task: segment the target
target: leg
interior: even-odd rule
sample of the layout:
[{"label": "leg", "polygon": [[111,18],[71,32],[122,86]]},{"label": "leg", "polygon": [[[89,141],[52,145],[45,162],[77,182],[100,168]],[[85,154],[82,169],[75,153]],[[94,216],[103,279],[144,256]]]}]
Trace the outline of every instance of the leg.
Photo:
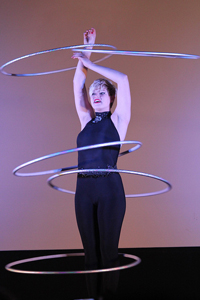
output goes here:
[{"label": "leg", "polygon": [[[100,260],[101,262],[100,253],[100,247],[99,232],[97,214],[97,205],[93,201],[96,196],[95,193],[91,195],[94,186],[95,180],[94,178],[78,178],[77,185],[75,200],[75,206],[77,222],[83,245],[85,254],[85,266],[87,270],[91,270],[100,268]],[[98,272],[93,274],[86,274],[86,280],[88,292],[89,297],[95,298],[99,295],[101,287],[102,276]]]},{"label": "leg", "polygon": [[93,191],[95,180],[94,178],[78,178],[77,182],[77,186],[75,200],[75,207],[77,222],[82,241],[85,253],[85,261],[87,269],[96,269],[99,267],[100,255],[99,231],[98,227],[97,212],[97,206],[93,200],[96,195]]},{"label": "leg", "polygon": [[121,178],[119,174],[111,174],[106,178],[101,178],[101,198],[98,203],[98,220],[100,236],[100,243],[102,259],[104,267],[112,267],[114,262],[118,260],[118,246],[121,229],[122,224],[125,212],[126,203],[125,200],[125,196]]},{"label": "leg", "polygon": [[[103,178],[101,185],[104,189],[102,196],[99,202],[98,211],[98,217],[100,237],[101,255],[102,256],[103,268],[110,268],[119,266],[118,252],[118,246],[121,229],[122,224],[125,212],[125,208],[126,204],[124,191],[120,175],[118,174],[110,174],[107,178]],[[107,299],[115,299],[119,278],[119,271],[115,271],[113,272],[109,272],[103,273],[103,284],[102,286],[103,294],[109,298]]]}]

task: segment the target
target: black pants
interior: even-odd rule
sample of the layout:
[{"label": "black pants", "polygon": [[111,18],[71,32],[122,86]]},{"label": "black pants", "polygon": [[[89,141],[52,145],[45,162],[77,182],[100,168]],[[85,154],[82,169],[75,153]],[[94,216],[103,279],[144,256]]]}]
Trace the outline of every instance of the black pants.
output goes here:
[{"label": "black pants", "polygon": [[103,268],[108,268],[116,265],[116,261],[118,260],[118,246],[121,228],[125,212],[126,203],[125,200],[125,196],[122,181],[120,175],[117,173],[110,173],[107,177],[100,176],[95,178],[90,176],[82,178],[78,175],[75,202],[75,206],[77,222],[81,237],[85,253],[85,258],[86,268],[90,269]]},{"label": "black pants", "polygon": [[[106,177],[100,176],[95,178],[91,177],[85,177],[83,178],[78,176],[75,200],[75,205],[77,222],[81,237],[85,253],[85,261],[86,269],[110,268],[119,266],[118,253],[118,246],[121,228],[125,212],[126,203],[123,186],[120,175],[117,173],[111,173]],[[116,272],[111,272],[88,274],[86,278],[89,296],[96,299],[103,294],[103,299],[115,299],[119,278],[119,272],[115,271]]]}]

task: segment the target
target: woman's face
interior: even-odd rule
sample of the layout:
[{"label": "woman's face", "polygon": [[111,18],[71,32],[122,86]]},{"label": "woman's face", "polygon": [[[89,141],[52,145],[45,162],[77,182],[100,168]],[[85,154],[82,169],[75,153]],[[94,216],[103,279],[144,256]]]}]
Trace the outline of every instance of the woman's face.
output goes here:
[{"label": "woman's face", "polygon": [[91,104],[93,108],[96,112],[100,112],[109,111],[110,109],[110,102],[111,100],[107,90],[106,87],[102,86],[99,86],[99,87],[93,90],[90,97],[91,103]]}]

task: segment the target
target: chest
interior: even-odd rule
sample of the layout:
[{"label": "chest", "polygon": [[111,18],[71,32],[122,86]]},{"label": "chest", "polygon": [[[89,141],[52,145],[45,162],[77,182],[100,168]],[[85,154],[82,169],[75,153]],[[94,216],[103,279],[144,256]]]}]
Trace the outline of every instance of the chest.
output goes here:
[{"label": "chest", "polygon": [[89,145],[114,141],[118,141],[120,140],[119,135],[111,119],[109,117],[108,119],[104,119],[99,122],[95,123],[92,119],[79,134],[77,138],[77,146],[80,147],[84,146]]}]

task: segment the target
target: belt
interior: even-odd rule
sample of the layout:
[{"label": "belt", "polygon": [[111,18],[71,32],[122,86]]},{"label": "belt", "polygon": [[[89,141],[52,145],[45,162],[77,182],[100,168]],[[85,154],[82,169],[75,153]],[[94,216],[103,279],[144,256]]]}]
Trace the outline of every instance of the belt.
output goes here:
[{"label": "belt", "polygon": [[[78,177],[81,178],[86,178],[90,177],[92,178],[105,177],[109,176],[112,172],[101,171],[97,171],[96,168],[93,172],[92,170],[92,168],[90,172],[81,172],[81,168],[79,174],[78,172]],[[113,167],[108,165],[107,168],[110,169],[117,169],[117,167],[115,166]],[[84,170],[83,168],[82,170]]]}]

